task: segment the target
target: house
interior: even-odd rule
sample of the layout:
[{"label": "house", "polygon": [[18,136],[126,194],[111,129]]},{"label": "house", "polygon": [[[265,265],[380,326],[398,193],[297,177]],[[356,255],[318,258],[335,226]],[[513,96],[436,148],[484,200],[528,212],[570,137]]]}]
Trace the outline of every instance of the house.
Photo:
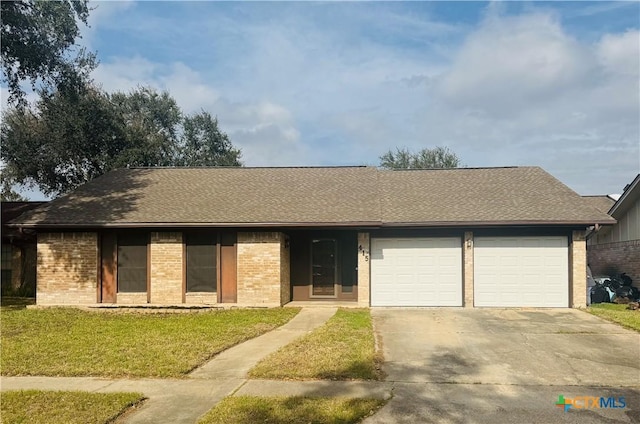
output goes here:
[{"label": "house", "polygon": [[539,167],[473,168],[433,170],[382,170],[372,167],[292,167],[288,168],[177,168],[119,169],[106,174],[22,217],[15,225],[38,231],[37,303],[41,305],[86,304],[225,304],[278,306],[293,301],[343,301],[365,306],[585,307],[586,255],[585,231],[588,226],[613,225],[616,220],[592,207],[588,202]]},{"label": "house", "polygon": [[594,275],[617,275],[624,272],[632,278],[635,286],[640,286],[640,173],[635,178],[625,189],[623,193],[615,203],[610,202],[608,214],[618,221],[615,225],[598,228],[589,233],[588,246],[588,261]]},{"label": "house", "polygon": [[34,231],[21,231],[16,228],[11,228],[7,224],[25,212],[38,207],[47,202],[8,202],[2,201],[1,206],[2,238],[1,247],[1,295],[8,295],[34,296],[36,284],[36,236]]}]

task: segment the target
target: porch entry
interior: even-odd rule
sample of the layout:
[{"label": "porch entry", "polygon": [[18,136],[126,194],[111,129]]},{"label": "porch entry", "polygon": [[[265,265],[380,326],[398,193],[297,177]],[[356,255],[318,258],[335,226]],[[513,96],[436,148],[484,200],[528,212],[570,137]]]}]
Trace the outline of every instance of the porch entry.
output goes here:
[{"label": "porch entry", "polygon": [[289,233],[291,245],[291,266],[292,300],[357,300],[357,232],[347,231],[297,231]]},{"label": "porch entry", "polygon": [[327,296],[334,297],[336,293],[337,271],[336,254],[337,256],[337,244],[335,239],[321,239],[312,241],[312,296]]}]

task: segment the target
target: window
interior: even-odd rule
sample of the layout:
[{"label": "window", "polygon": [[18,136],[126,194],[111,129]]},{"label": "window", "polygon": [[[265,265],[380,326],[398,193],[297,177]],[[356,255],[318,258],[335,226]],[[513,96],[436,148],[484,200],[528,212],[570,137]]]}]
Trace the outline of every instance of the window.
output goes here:
[{"label": "window", "polygon": [[217,257],[216,234],[186,234],[186,292],[217,292]]},{"label": "window", "polygon": [[122,233],[118,235],[117,245],[117,278],[118,292],[147,292],[147,249],[148,235],[145,233]]},{"label": "window", "polygon": [[1,269],[4,270],[10,270],[12,267],[12,245],[7,244],[3,244],[1,247]]}]

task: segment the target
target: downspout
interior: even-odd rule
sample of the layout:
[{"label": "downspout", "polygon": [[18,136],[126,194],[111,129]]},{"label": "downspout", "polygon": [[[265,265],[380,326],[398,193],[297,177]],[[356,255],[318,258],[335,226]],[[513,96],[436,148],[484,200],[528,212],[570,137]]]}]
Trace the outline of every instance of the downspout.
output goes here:
[{"label": "downspout", "polygon": [[592,226],[588,227],[587,232],[585,236],[585,240],[587,241],[594,235],[598,232],[599,232],[601,228],[600,224],[595,223],[594,226]]}]

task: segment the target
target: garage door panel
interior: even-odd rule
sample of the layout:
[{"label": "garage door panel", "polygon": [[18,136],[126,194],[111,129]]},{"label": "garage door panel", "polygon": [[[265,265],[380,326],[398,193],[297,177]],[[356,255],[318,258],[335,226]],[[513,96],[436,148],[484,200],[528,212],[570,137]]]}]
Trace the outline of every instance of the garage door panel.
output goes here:
[{"label": "garage door panel", "polygon": [[411,238],[409,239],[372,239],[371,274],[371,306],[462,306],[462,261],[461,238]]},{"label": "garage door panel", "polygon": [[474,242],[474,306],[517,307],[568,307],[568,246],[566,237],[553,236],[555,237],[478,237]]}]

